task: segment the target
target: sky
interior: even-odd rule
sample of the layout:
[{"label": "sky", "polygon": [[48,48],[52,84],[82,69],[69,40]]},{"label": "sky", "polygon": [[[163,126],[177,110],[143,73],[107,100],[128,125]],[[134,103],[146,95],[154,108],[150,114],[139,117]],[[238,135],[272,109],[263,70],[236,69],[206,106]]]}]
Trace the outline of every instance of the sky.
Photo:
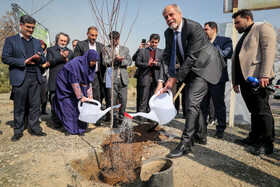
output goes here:
[{"label": "sky", "polygon": [[[127,46],[130,50],[131,57],[137,49],[142,39],[148,40],[151,34],[156,33],[160,35],[161,39],[158,48],[164,48],[165,46],[164,31],[168,28],[162,15],[162,11],[166,5],[174,3],[174,0],[122,0],[121,5],[118,24],[116,30],[120,31],[122,25],[120,44]],[[49,29],[51,41],[55,41],[55,35],[60,32],[64,32],[68,34],[71,40],[75,39],[84,40],[88,37],[86,35],[88,26],[96,26],[99,28],[95,17],[90,5],[90,0],[54,0],[32,16],[44,26]],[[232,22],[231,13],[223,13],[223,0],[176,0],[176,2],[181,8],[183,17],[196,21],[202,25],[206,22],[210,21],[214,21],[218,23]],[[8,11],[11,11],[11,4],[16,3],[29,14],[32,14],[51,1],[52,0],[0,0],[0,18]],[[267,21],[276,27],[280,27],[280,9],[272,9],[270,10],[266,10],[252,11],[254,16],[254,21]],[[98,9],[102,11],[102,0],[96,0]],[[107,20],[106,12],[104,8],[102,16]],[[108,0],[110,8],[112,0]],[[67,46],[72,49],[72,45],[70,44]],[[136,18],[135,25],[132,24]],[[101,36],[101,31],[99,31],[99,35]],[[137,15],[138,9],[140,14]]]}]

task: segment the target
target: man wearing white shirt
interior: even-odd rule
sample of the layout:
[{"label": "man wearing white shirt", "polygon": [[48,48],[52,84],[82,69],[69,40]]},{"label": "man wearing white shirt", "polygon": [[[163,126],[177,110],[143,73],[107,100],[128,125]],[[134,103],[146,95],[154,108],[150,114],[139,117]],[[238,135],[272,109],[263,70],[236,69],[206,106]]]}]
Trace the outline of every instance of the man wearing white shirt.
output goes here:
[{"label": "man wearing white shirt", "polygon": [[[102,93],[104,89],[104,85],[102,81],[105,73],[105,66],[102,65],[103,57],[103,44],[100,43],[96,41],[98,36],[98,31],[96,27],[92,26],[88,28],[87,35],[88,38],[86,40],[80,41],[77,44],[74,50],[74,57],[81,56],[85,54],[89,49],[93,49],[97,51],[99,55],[100,59],[96,64],[95,71],[95,77],[93,82],[92,83],[93,95],[93,99],[97,100],[102,103],[102,100],[104,93]],[[99,126],[100,126],[100,122],[98,122],[94,125]]]},{"label": "man wearing white shirt", "polygon": [[[199,23],[182,17],[182,13],[179,6],[175,4],[164,7],[163,16],[169,28],[165,32],[166,45],[163,56],[163,62],[160,69],[159,79],[157,88],[155,92],[156,93],[163,88],[160,94],[174,87],[176,83],[180,81],[186,83],[185,93],[186,113],[186,117],[185,128],[182,134],[181,141],[177,147],[166,156],[172,158],[180,157],[191,152],[191,148],[194,144],[193,143],[195,132],[201,132],[198,143],[206,144],[205,126],[199,124],[203,124],[203,120],[202,113],[200,109],[200,104],[207,91],[207,83],[216,84],[219,80],[222,73],[222,69],[225,65],[224,61],[218,51],[210,42],[206,36],[203,29]],[[176,66],[176,57],[180,64],[180,68],[176,71],[175,64]]]},{"label": "man wearing white shirt", "polygon": [[[131,65],[132,61],[131,57],[129,53],[129,49],[127,47],[119,45],[120,35],[117,31],[112,31],[109,35],[112,45],[107,45],[105,49],[104,62],[103,62],[107,67],[107,69],[110,69],[113,65],[114,67],[114,82],[113,86],[108,87],[109,80],[107,79],[112,77],[110,76],[106,76],[106,91],[108,98],[107,107],[109,107],[111,103],[111,87],[113,87],[114,91],[113,101],[114,105],[117,104],[117,98],[121,104],[121,106],[119,109],[118,117],[115,109],[114,112],[114,122],[113,127],[116,128],[118,127],[118,124],[121,124],[124,118],[124,113],[126,108],[127,98],[127,88],[129,83],[129,79],[127,70],[127,66]],[[113,59],[111,53],[112,47],[114,50],[114,57]]]}]

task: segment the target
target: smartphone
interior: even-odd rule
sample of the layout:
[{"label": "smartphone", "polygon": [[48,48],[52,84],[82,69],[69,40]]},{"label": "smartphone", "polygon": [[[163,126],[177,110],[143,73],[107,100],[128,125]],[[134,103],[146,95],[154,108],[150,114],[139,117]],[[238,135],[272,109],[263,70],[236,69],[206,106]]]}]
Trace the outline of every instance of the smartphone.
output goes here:
[{"label": "smartphone", "polygon": [[142,39],[142,43],[141,41],[142,44],[146,44],[146,39]]}]

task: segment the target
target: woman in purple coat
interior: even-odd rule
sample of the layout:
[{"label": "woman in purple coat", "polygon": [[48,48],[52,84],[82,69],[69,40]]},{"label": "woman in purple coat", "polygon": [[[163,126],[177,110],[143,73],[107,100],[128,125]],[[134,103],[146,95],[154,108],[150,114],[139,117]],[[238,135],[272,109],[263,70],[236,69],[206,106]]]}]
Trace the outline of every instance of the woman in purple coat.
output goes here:
[{"label": "woman in purple coat", "polygon": [[94,50],[88,50],[84,55],[75,58],[69,62],[61,69],[57,75],[56,80],[56,93],[53,100],[52,104],[52,108],[57,115],[65,129],[69,132],[64,135],[77,134],[84,137],[84,132],[87,127],[87,123],[78,120],[79,115],[78,104],[79,100],[82,102],[86,101],[88,98],[92,99],[92,87],[91,82],[93,81],[95,73],[95,67],[96,63],[99,59],[98,53]]}]

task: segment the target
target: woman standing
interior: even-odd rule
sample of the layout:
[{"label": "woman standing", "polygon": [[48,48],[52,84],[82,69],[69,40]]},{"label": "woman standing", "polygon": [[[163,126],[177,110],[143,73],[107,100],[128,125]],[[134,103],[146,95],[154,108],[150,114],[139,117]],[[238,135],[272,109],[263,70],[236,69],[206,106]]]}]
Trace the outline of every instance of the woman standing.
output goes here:
[{"label": "woman standing", "polygon": [[87,127],[87,123],[78,120],[79,114],[78,105],[79,99],[82,103],[88,99],[86,98],[92,99],[92,87],[91,82],[93,81],[95,73],[95,67],[96,63],[99,59],[98,53],[94,50],[89,50],[82,56],[77,57],[72,60],[65,65],[59,72],[56,78],[56,93],[53,100],[52,104],[52,108],[57,115],[65,129],[69,132],[64,135],[77,134],[84,137],[84,132]]}]

